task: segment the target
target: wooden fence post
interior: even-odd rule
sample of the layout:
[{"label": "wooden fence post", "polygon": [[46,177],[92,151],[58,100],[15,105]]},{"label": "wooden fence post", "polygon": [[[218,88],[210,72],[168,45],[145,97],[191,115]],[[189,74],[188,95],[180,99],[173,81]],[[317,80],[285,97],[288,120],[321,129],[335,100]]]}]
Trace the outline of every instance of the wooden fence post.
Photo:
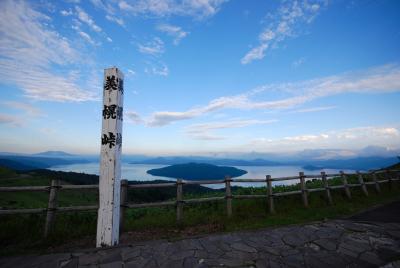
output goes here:
[{"label": "wooden fence post", "polygon": [[272,214],[276,213],[275,212],[274,205],[273,191],[272,186],[272,180],[270,175],[268,175],[266,176],[267,188],[267,192],[269,208],[269,212]]},{"label": "wooden fence post", "polygon": [[51,182],[48,204],[47,212],[45,225],[44,236],[45,238],[48,237],[54,226],[55,217],[57,206],[57,196],[58,188],[60,188],[60,186],[59,179],[53,179]]},{"label": "wooden fence post", "polygon": [[331,195],[330,190],[327,179],[326,173],[323,170],[321,173],[322,180],[325,188],[327,200],[328,200],[329,205],[332,205],[333,203]]},{"label": "wooden fence post", "polygon": [[232,197],[231,184],[230,184],[232,180],[228,175],[225,179],[226,191],[226,196],[225,194],[226,202],[227,216],[230,217],[232,216]]},{"label": "wooden fence post", "polygon": [[305,182],[305,177],[303,172],[299,172],[300,185],[301,187],[302,196],[304,207],[308,208],[308,201],[307,190]]},{"label": "wooden fence post", "polygon": [[361,185],[361,188],[365,196],[368,196],[368,192],[365,184],[361,173],[358,170],[357,172],[358,176],[358,180]]},{"label": "wooden fence post", "polygon": [[183,208],[183,184],[182,179],[178,179],[177,182],[177,188],[176,207],[176,220],[178,225],[180,225],[182,224]]},{"label": "wooden fence post", "polygon": [[381,191],[379,183],[377,179],[376,173],[374,171],[372,174],[373,181],[375,182],[375,189],[377,193],[380,193]]},{"label": "wooden fence post", "polygon": [[120,203],[120,230],[122,230],[124,226],[124,220],[125,216],[126,206],[128,202],[128,182],[126,179],[122,179],[124,180],[121,180],[121,184]]},{"label": "wooden fence post", "polygon": [[393,188],[393,183],[392,178],[390,174],[389,170],[386,170],[385,175],[385,179],[388,180],[389,190],[392,190]]},{"label": "wooden fence post", "polygon": [[342,171],[340,171],[341,177],[343,182],[345,193],[348,199],[351,200],[351,193],[348,185],[347,178],[344,172]]}]

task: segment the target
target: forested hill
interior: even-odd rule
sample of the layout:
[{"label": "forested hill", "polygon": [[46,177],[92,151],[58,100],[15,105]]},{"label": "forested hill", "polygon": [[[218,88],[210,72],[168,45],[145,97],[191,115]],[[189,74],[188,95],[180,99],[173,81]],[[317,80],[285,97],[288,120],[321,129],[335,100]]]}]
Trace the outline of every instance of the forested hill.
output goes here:
[{"label": "forested hill", "polygon": [[155,169],[148,170],[147,173],[156,176],[160,176],[174,178],[180,178],[190,180],[224,179],[227,176],[232,177],[230,178],[237,177],[243,175],[247,173],[247,171],[233,167],[222,166],[218,166],[209,164],[199,163],[189,163],[185,164],[172,165],[167,167]]}]

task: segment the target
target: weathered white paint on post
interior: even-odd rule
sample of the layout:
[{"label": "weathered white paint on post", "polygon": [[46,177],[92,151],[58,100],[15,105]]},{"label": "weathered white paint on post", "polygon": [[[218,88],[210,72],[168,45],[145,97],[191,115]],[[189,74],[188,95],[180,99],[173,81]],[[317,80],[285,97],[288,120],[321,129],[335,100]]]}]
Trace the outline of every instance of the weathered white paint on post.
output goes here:
[{"label": "weathered white paint on post", "polygon": [[225,179],[226,189],[226,195],[225,193],[226,202],[227,216],[230,217],[232,216],[232,199],[231,182],[232,180],[228,175]]},{"label": "weathered white paint on post", "polygon": [[351,199],[351,193],[348,185],[347,178],[344,172],[342,171],[340,171],[341,177],[342,178],[345,192],[346,195],[349,200]]},{"label": "weathered white paint on post", "polygon": [[177,188],[176,207],[176,220],[178,225],[181,225],[182,223],[183,211],[183,183],[182,179],[177,179],[176,186],[177,184]]},{"label": "weathered white paint on post", "polygon": [[358,180],[361,187],[362,192],[363,190],[364,195],[368,197],[368,192],[362,176],[361,172],[357,171],[358,176]]},{"label": "weathered white paint on post", "polygon": [[305,208],[308,208],[308,201],[307,188],[306,186],[304,172],[299,172],[300,185],[301,189],[302,195],[303,204]]},{"label": "weathered white paint on post", "polygon": [[46,218],[44,237],[48,237],[50,233],[54,226],[55,217],[57,206],[57,195],[58,189],[60,185],[59,179],[52,179],[51,184],[49,196],[47,213]]},{"label": "weathered white paint on post", "polygon": [[333,204],[332,197],[330,191],[329,185],[327,179],[326,173],[323,170],[321,173],[321,177],[323,182],[326,194],[327,200],[330,206],[331,205]]},{"label": "weathered white paint on post", "polygon": [[102,118],[101,149],[99,189],[99,204],[97,228],[97,238],[96,243],[97,247],[108,246],[112,246],[118,244],[119,240],[120,198],[120,188],[121,166],[120,160],[121,156],[123,113],[123,95],[124,91],[123,82],[123,74],[118,68],[114,68],[105,69],[104,73]]},{"label": "weathered white paint on post", "polygon": [[273,191],[272,184],[272,180],[270,175],[268,175],[266,176],[267,188],[267,192],[269,208],[269,212],[272,214],[276,213],[275,212],[274,203]]},{"label": "weathered white paint on post", "polygon": [[380,193],[381,191],[379,183],[377,179],[377,176],[375,172],[373,172],[372,175],[373,180],[375,183],[375,189],[377,193]]}]

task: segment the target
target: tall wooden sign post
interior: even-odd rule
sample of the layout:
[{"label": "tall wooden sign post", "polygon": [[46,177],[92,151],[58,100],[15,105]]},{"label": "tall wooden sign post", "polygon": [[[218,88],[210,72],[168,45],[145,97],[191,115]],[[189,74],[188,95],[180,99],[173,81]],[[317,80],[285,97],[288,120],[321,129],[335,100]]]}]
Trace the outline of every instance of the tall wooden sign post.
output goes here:
[{"label": "tall wooden sign post", "polygon": [[118,245],[119,240],[120,187],[121,171],[121,165],[120,160],[121,156],[122,136],[123,110],[123,95],[124,93],[123,74],[118,68],[114,68],[105,69],[104,73],[102,123],[101,144],[100,175],[99,182],[99,203],[96,246],[98,247]]}]

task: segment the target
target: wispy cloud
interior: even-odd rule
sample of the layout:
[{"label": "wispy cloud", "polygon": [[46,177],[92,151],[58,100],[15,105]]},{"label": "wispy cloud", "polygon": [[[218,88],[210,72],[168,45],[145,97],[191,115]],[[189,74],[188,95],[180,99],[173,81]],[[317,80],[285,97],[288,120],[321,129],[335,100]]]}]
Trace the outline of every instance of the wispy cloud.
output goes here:
[{"label": "wispy cloud", "polygon": [[67,10],[69,11],[65,10],[61,10],[60,13],[61,15],[65,16],[69,16],[73,15],[73,13],[71,9]]},{"label": "wispy cloud", "polygon": [[[240,109],[244,110],[259,109],[269,110],[274,109],[289,109],[311,101],[316,99],[339,94],[352,93],[380,93],[400,91],[400,65],[385,65],[379,67],[357,72],[351,72],[339,75],[304,81],[293,83],[288,83],[265,85],[245,93],[233,96],[220,97],[211,101],[206,106],[199,106],[182,112],[168,111],[159,111],[152,114],[149,120],[149,126],[163,126],[175,121],[191,119],[207,113],[223,109]],[[255,101],[251,99],[254,96],[270,90],[280,91],[292,95],[286,98],[275,100]],[[258,95],[257,99],[262,98]]]},{"label": "wispy cloud", "polygon": [[112,22],[114,22],[121,26],[125,26],[124,20],[121,18],[115,16],[109,15],[107,13],[106,18],[106,19]]},{"label": "wispy cloud", "polygon": [[93,45],[96,45],[96,43],[89,34],[80,30],[78,30],[77,33],[87,42]]},{"label": "wispy cloud", "polygon": [[77,13],[79,20],[87,24],[92,30],[96,32],[100,32],[102,31],[101,27],[98,26],[95,22],[83,9],[78,6],[76,6],[75,9]]},{"label": "wispy cloud", "polygon": [[158,30],[165,33],[174,38],[174,44],[176,45],[180,44],[178,43],[189,34],[189,32],[183,31],[181,27],[167,24],[161,24],[157,26],[157,30]]},{"label": "wispy cloud", "polygon": [[24,114],[30,116],[34,116],[34,117],[43,115],[42,111],[38,108],[28,103],[23,102],[11,101],[5,101],[7,102],[2,102],[2,104],[7,106],[13,109],[21,110],[26,113]]},{"label": "wispy cloud", "polygon": [[268,26],[263,29],[258,38],[259,44],[248,52],[246,54],[241,60],[241,64],[248,64],[255,60],[263,59],[267,50],[272,48],[276,48],[279,44],[288,38],[293,37],[299,34],[299,28],[305,24],[312,22],[319,12],[321,8],[326,5],[326,1],[313,0],[313,1],[302,0],[300,1],[283,1],[275,15],[269,15],[271,21]]},{"label": "wispy cloud", "polygon": [[156,63],[148,63],[148,67],[146,67],[144,71],[148,74],[151,75],[165,76],[165,77],[169,75],[169,70],[168,66],[164,63],[160,62]]},{"label": "wispy cloud", "polygon": [[236,120],[220,122],[213,122],[198,124],[191,125],[186,128],[185,131],[191,138],[203,140],[217,140],[226,139],[227,137],[214,134],[213,131],[221,129],[236,128],[241,128],[253,125],[266,124],[277,122],[274,118],[273,120]]},{"label": "wispy cloud", "polygon": [[154,56],[157,56],[163,53],[164,53],[165,49],[164,48],[164,43],[160,38],[156,37],[155,36],[152,40],[146,43],[142,44],[138,44],[138,50],[140,53],[147,54]]},{"label": "wispy cloud", "polygon": [[169,15],[189,16],[194,17],[200,19],[213,16],[218,12],[222,4],[228,0],[187,0],[183,1],[171,0],[149,0],[127,1],[122,0],[118,2],[118,5],[121,10],[128,12],[136,16],[138,15],[142,15],[158,17],[171,16]]},{"label": "wispy cloud", "polygon": [[[2,36],[0,40],[0,79],[5,83],[14,84],[22,89],[27,97],[39,100],[64,101],[85,101],[94,99],[94,94],[88,91],[81,89],[73,78],[68,75],[62,75],[62,72],[69,68],[69,65],[75,64],[81,60],[82,55],[71,46],[69,40],[53,30],[49,24],[50,20],[47,16],[32,9],[28,3],[17,1],[0,1],[0,35]],[[53,71],[55,66],[59,67],[58,72]]]},{"label": "wispy cloud", "polygon": [[335,109],[338,108],[335,106],[323,106],[319,107],[315,107],[300,109],[289,112],[291,113],[307,113],[323,111]]},{"label": "wispy cloud", "polygon": [[304,63],[306,60],[306,58],[302,57],[292,62],[292,68],[297,68],[303,64],[304,64]]},{"label": "wispy cloud", "polygon": [[16,127],[20,127],[22,125],[22,121],[19,117],[11,115],[5,114],[1,114],[0,112],[0,124],[10,124]]}]

